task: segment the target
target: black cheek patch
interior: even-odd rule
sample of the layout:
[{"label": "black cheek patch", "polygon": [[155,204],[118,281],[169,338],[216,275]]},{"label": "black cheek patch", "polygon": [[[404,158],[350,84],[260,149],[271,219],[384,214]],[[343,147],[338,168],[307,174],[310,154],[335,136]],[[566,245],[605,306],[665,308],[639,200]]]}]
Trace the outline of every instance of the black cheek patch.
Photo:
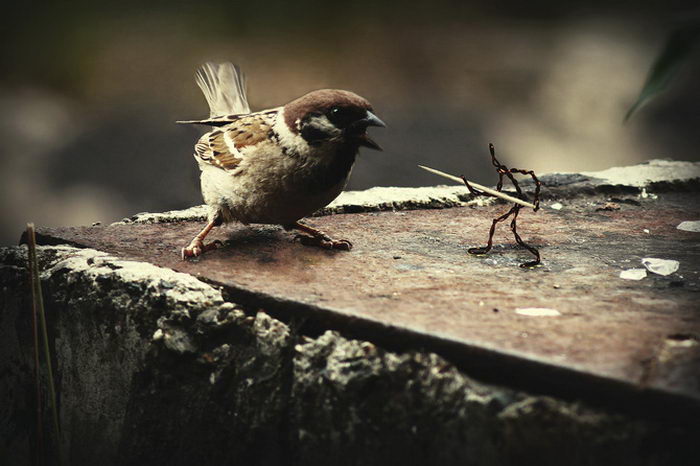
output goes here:
[{"label": "black cheek patch", "polygon": [[302,127],[300,134],[311,146],[329,138],[330,135],[324,132],[317,128],[310,125],[306,125]]}]

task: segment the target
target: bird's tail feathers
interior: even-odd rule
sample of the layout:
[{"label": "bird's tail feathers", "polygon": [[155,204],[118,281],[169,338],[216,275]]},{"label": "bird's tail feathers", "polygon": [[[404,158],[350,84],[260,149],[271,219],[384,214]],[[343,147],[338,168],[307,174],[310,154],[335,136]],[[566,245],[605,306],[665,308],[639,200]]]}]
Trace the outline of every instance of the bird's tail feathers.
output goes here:
[{"label": "bird's tail feathers", "polygon": [[207,62],[196,71],[196,82],[202,91],[210,107],[210,117],[230,115],[238,115],[250,113],[250,108],[247,100],[246,89],[246,78],[238,66],[228,62],[219,64]]}]

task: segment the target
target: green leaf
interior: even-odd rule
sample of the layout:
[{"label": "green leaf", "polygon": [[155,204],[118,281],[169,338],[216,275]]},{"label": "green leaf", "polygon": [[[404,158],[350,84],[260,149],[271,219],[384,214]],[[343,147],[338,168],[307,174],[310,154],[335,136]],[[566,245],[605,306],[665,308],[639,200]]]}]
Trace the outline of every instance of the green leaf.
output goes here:
[{"label": "green leaf", "polygon": [[644,85],[637,99],[627,112],[624,119],[625,123],[639,109],[651,99],[666,90],[678,71],[689,57],[700,36],[700,23],[693,23],[677,29],[672,32],[666,42],[661,52],[656,58],[648,74]]}]

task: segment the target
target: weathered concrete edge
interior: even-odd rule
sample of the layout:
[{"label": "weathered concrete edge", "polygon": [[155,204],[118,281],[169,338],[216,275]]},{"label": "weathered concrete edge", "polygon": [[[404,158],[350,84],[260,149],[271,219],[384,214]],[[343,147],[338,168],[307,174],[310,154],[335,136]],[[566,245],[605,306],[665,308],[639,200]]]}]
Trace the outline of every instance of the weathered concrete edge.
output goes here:
[{"label": "weathered concrete edge", "polygon": [[[550,191],[564,187],[568,195],[578,190],[582,193],[592,189],[604,192],[614,190],[639,192],[642,188],[651,188],[668,184],[680,184],[700,181],[700,162],[686,162],[655,159],[638,165],[623,167],[613,167],[602,171],[592,172],[543,174],[540,178]],[[464,186],[441,186],[411,188],[403,187],[377,187],[362,191],[345,191],[327,207],[315,213],[314,216],[347,213],[400,210],[429,209],[438,209],[471,205],[484,205],[496,201],[490,197],[473,199]],[[168,223],[186,221],[204,221],[209,211],[205,204],[186,209],[157,213],[138,213],[115,224],[137,223]],[[525,180],[524,185],[527,189],[532,184]]]},{"label": "weathered concrete edge", "polygon": [[[371,442],[401,435],[402,442],[408,441],[417,428],[437,440],[440,451],[423,451],[424,455],[450,456],[455,464],[474,458],[475,452],[463,448],[466,441],[489,459],[488,464],[508,464],[513,451],[527,452],[534,458],[552,449],[550,429],[553,423],[559,425],[558,439],[565,445],[590,445],[587,455],[567,464],[589,464],[610,454],[611,444],[623,458],[641,454],[635,451],[637,444],[666,430],[663,426],[564,401],[477,382],[434,353],[422,351],[391,352],[368,341],[350,340],[335,332],[325,331],[314,337],[307,336],[294,322],[286,324],[261,311],[253,313],[225,300],[221,291],[185,274],[139,262],[118,259],[100,251],[62,246],[39,247],[43,286],[56,293],[46,299],[53,303],[58,335],[55,346],[62,396],[62,417],[67,445],[85,457],[98,454],[103,464],[126,464],[118,459],[144,459],[144,455],[176,455],[167,441],[160,450],[147,435],[168,435],[167,425],[179,416],[192,416],[198,429],[197,409],[175,409],[166,417],[161,413],[180,396],[189,401],[193,393],[209,396],[234,390],[238,406],[214,406],[229,414],[224,425],[269,434],[271,424],[290,417],[293,421],[271,429],[289,429],[290,443],[287,447],[308,464],[321,464],[349,453],[370,458],[377,454]],[[26,255],[24,247],[0,248],[0,270],[5,286],[18,284]],[[415,406],[399,403],[389,410],[390,419],[381,406],[390,406],[398,396],[417,397]],[[175,357],[178,385],[173,388],[167,364]],[[279,378],[284,365],[293,367],[291,383]],[[4,416],[0,430],[6,433],[16,416]],[[175,391],[162,402],[158,390]],[[92,430],[100,430],[100,438],[83,438]],[[217,434],[218,425],[201,433],[206,436]],[[110,426],[105,432],[104,414],[109,414]],[[140,425],[151,409],[156,415]],[[150,384],[137,382],[146,373]],[[4,326],[16,326],[4,316]],[[15,282],[8,284],[7,274],[13,275]],[[5,358],[17,356],[4,351]],[[134,386],[143,393],[133,394]],[[420,408],[421,415],[410,414]]]},{"label": "weathered concrete edge", "polygon": [[[347,336],[376,343],[391,351],[401,351],[422,348],[440,355],[471,375],[483,381],[539,394],[553,396],[567,400],[579,400],[620,412],[638,413],[648,418],[671,418],[684,423],[700,415],[700,396],[696,393],[691,393],[667,387],[642,386],[630,381],[619,380],[599,374],[589,372],[586,368],[569,365],[560,367],[550,361],[536,356],[485,346],[481,343],[423,331],[398,325],[388,325],[380,320],[358,316],[351,316],[329,304],[321,305],[303,300],[293,300],[278,294],[270,294],[203,277],[198,278],[222,291],[227,301],[237,303],[252,309],[264,308],[272,316],[283,321],[303,317],[307,327],[315,327],[315,331],[319,333],[329,329],[340,331]],[[44,242],[44,236],[38,235],[41,245],[59,244],[54,237],[46,236],[50,241]],[[80,248],[86,245],[62,243]]]},{"label": "weathered concrete edge", "polygon": [[672,419],[681,424],[694,422],[700,415],[700,398],[687,393],[641,386],[590,372],[582,368],[557,366],[535,356],[484,346],[478,343],[454,339],[449,336],[423,332],[407,327],[392,325],[358,316],[348,317],[345,313],[331,307],[295,301],[283,296],[262,293],[213,281],[205,280],[223,291],[226,299],[253,308],[264,308],[274,317],[287,321],[295,316],[305,318],[306,326],[318,333],[330,328],[352,338],[371,341],[389,350],[398,352],[422,348],[447,359],[458,368],[483,381],[516,390],[553,397],[564,400],[578,400],[601,408],[651,419]]},{"label": "weathered concrete edge", "polygon": [[677,161],[662,159],[653,159],[635,166],[613,167],[601,171],[587,172],[581,172],[582,175],[599,180],[596,184],[618,185],[642,188],[659,183],[688,182],[700,178],[700,162]]}]

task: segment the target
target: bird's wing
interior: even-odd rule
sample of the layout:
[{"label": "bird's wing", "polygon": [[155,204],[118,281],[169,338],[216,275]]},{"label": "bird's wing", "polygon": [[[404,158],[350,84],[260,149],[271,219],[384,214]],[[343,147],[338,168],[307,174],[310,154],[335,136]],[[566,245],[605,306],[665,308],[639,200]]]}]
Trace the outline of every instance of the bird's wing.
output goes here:
[{"label": "bird's wing", "polygon": [[225,126],[216,129],[202,136],[195,146],[195,158],[200,161],[228,171],[236,168],[242,161],[244,157],[242,150],[246,147],[256,145],[268,139],[272,128],[275,112],[268,112],[256,113],[242,116]]}]

